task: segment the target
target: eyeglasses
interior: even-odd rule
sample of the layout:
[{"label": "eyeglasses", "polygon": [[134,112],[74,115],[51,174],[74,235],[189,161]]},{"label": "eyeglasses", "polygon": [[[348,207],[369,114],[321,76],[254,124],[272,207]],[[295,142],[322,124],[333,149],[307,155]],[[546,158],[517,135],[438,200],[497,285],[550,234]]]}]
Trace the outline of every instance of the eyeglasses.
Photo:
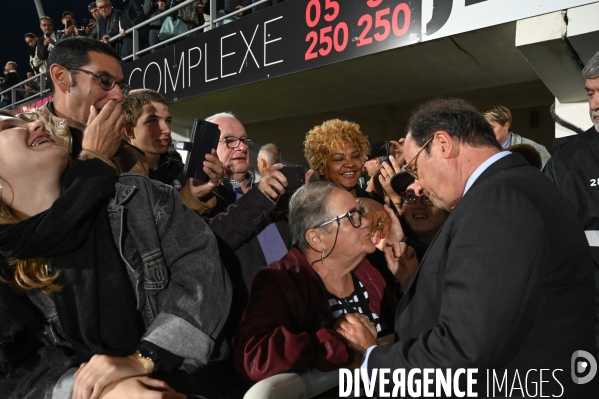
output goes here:
[{"label": "eyeglasses", "polygon": [[362,208],[358,209],[357,208],[351,210],[345,214],[336,217],[328,221],[322,223],[312,228],[319,228],[336,221],[340,222],[339,221],[347,216],[351,223],[354,228],[359,228],[361,225],[363,214],[364,213]]},{"label": "eyeglasses", "polygon": [[429,197],[425,195],[419,196],[412,192],[409,191],[404,193],[401,195],[404,204],[411,204],[415,203],[418,199],[419,198],[421,198],[423,203],[424,204],[428,206],[434,206],[433,202],[431,201]]},{"label": "eyeglasses", "polygon": [[106,9],[109,9],[113,7],[110,5],[103,5],[96,8],[100,10]]},{"label": "eyeglasses", "polygon": [[255,144],[255,140],[250,138],[240,138],[233,136],[229,136],[219,139],[219,142],[224,142],[228,148],[234,149],[235,148],[239,147],[240,143],[243,142],[245,146],[249,149],[253,148]]},{"label": "eyeglasses", "polygon": [[416,159],[419,155],[432,141],[434,137],[434,134],[418,151],[414,156],[402,169],[406,171],[411,176],[415,179],[418,180],[417,169],[413,169],[409,167],[410,164],[416,160]]},{"label": "eyeglasses", "polygon": [[74,70],[86,73],[95,77],[98,81],[99,86],[105,91],[109,91],[113,89],[117,85],[119,86],[124,96],[127,96],[131,90],[131,86],[123,82],[117,82],[115,78],[110,75],[106,73],[97,73],[75,67],[69,66],[63,66],[68,70]]}]

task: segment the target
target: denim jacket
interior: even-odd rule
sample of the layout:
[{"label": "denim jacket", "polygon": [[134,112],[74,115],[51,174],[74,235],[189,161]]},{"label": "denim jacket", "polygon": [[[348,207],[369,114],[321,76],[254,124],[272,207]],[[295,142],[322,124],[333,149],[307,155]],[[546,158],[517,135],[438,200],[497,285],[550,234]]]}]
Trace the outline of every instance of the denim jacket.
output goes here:
[{"label": "denim jacket", "polygon": [[[142,316],[146,330],[142,339],[184,358],[184,364],[192,367],[207,364],[211,356],[217,339],[228,315],[232,293],[230,280],[220,261],[216,239],[208,226],[198,215],[182,204],[177,192],[173,187],[136,174],[121,174],[116,185],[116,195],[108,202],[108,213],[115,243],[126,265],[137,299],[137,309]],[[45,336],[56,345],[66,345],[55,310],[49,295],[34,293],[29,296],[46,317]],[[52,398],[71,398],[76,368],[71,368],[59,378],[53,389]]]}]

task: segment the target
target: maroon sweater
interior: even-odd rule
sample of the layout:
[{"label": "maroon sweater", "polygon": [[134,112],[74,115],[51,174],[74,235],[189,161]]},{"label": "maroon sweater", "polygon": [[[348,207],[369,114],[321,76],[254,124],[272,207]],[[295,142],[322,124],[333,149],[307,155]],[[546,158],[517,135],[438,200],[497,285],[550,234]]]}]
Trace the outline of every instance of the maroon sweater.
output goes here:
[{"label": "maroon sweater", "polygon": [[[350,360],[346,346],[331,330],[335,323],[325,292],[307,260],[299,250],[293,248],[279,261],[273,263],[258,273],[253,280],[249,301],[242,320],[233,340],[235,351],[235,366],[238,373],[245,378],[255,382],[283,372],[313,368],[323,371],[332,371],[348,364]],[[382,276],[365,258],[353,272],[367,290],[370,310],[378,315],[385,324],[392,325],[397,304],[392,288],[387,286]]]}]

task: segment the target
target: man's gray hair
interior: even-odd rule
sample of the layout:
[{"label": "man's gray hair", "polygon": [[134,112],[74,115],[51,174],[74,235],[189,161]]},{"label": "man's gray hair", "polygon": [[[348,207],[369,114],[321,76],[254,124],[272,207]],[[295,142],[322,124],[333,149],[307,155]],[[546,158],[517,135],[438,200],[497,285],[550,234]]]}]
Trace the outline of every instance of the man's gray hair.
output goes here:
[{"label": "man's gray hair", "polygon": [[11,65],[14,66],[15,69],[18,69],[18,66],[16,62],[12,61],[8,61],[7,64],[7,65]]},{"label": "man's gray hair", "polygon": [[594,79],[598,77],[599,77],[599,52],[597,52],[587,63],[583,70],[582,71],[582,75],[585,80],[588,79]]},{"label": "man's gray hair", "polygon": [[104,1],[107,3],[111,6],[112,6],[112,4],[110,0],[96,0],[96,5],[101,2]]},{"label": "man's gray hair", "polygon": [[213,115],[207,118],[206,117],[206,121],[211,122],[216,119],[221,118],[230,118],[238,120],[238,119],[235,114],[234,114],[231,112],[222,112]]},{"label": "man's gray hair", "polygon": [[[326,221],[331,218],[329,210],[330,206],[329,201],[332,191],[339,188],[332,183],[320,181],[306,184],[298,189],[291,198],[289,206],[289,212],[288,216],[292,245],[302,251],[309,248],[310,246],[305,237],[305,233],[310,229],[317,225]],[[331,230],[331,225],[321,227],[329,233]]]},{"label": "man's gray hair", "polygon": [[273,143],[268,143],[262,146],[261,145],[259,152],[259,156],[262,156],[266,160],[269,165],[273,165],[281,162],[281,154],[279,148]]}]

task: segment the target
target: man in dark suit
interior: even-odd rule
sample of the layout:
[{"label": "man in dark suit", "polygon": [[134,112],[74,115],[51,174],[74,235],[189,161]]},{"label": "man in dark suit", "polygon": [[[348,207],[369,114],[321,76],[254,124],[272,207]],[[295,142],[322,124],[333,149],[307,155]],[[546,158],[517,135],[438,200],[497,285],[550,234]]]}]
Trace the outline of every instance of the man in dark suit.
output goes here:
[{"label": "man in dark suit", "polygon": [[53,50],[54,46],[59,39],[54,29],[53,21],[50,17],[46,16],[42,16],[40,19],[40,28],[44,34],[37,38],[37,54],[41,60],[47,60],[50,52]]},{"label": "man in dark suit", "polygon": [[[17,72],[17,66],[16,62],[12,61],[8,61],[5,66],[4,71],[5,72],[4,81],[0,85],[0,92],[4,91],[18,84],[21,80]],[[7,92],[9,93],[4,94],[0,100],[0,108],[2,108],[12,104],[12,96],[11,92]],[[18,96],[20,97],[22,93],[17,92]]]},{"label": "man in dark suit", "polygon": [[556,139],[554,145],[554,155],[547,163],[544,172],[556,185],[572,205],[584,228],[595,266],[595,288],[596,292],[595,303],[596,314],[595,321],[596,346],[599,350],[599,51],[587,63],[582,72],[589,99],[589,112],[593,126],[583,133]]},{"label": "man in dark suit", "polygon": [[[120,34],[123,39],[121,55],[124,58],[130,56],[133,52],[133,35],[131,32],[126,36],[125,31],[139,24],[147,19],[147,17],[143,10],[143,2],[139,0],[124,0],[122,12],[120,18]],[[145,49],[148,45],[149,26],[147,25],[138,31],[138,51]]]},{"label": "man in dark suit", "polygon": [[[410,369],[478,369],[472,389],[482,397],[532,396],[534,389],[542,389],[542,395],[570,398],[590,398],[596,396],[598,377],[585,384],[574,383],[571,371],[580,350],[589,356],[586,365],[592,367],[594,359],[593,316],[593,265],[582,227],[571,207],[553,184],[519,155],[502,151],[490,126],[475,108],[461,100],[436,100],[421,107],[412,117],[405,143],[406,169],[416,178],[415,191],[428,196],[436,206],[452,212],[429,248],[405,293],[396,315],[396,342],[392,345],[377,346],[372,336],[351,315],[339,323],[338,330],[347,340],[371,378],[374,368]],[[386,257],[393,272],[402,267],[397,243],[387,243]],[[493,375],[500,381],[506,376],[507,386],[494,385]],[[464,391],[466,381],[461,380],[459,387]]]},{"label": "man in dark suit", "polygon": [[[110,0],[98,0],[96,2],[100,15],[97,20],[95,25],[97,26],[94,38],[106,42],[111,38],[115,36],[119,33],[119,21],[122,11],[114,9]],[[111,45],[115,47],[113,42]]]}]

